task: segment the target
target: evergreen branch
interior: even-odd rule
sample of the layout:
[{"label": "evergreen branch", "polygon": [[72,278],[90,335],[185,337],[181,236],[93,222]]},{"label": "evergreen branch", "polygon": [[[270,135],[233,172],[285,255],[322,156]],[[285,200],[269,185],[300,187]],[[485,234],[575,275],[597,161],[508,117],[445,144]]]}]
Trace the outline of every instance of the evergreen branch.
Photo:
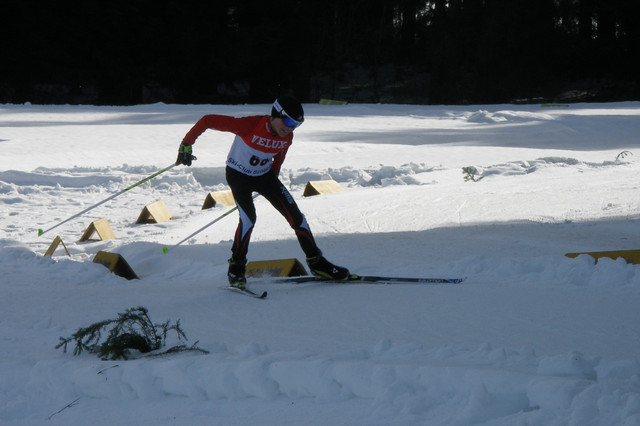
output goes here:
[{"label": "evergreen branch", "polygon": [[147,355],[144,357],[154,358],[176,353],[183,352],[198,352],[204,354],[209,354],[209,351],[199,348],[196,346],[200,341],[196,341],[193,345],[189,347],[185,345],[177,345],[170,348],[165,351],[158,353]]},{"label": "evergreen branch", "polygon": [[[178,321],[172,325],[169,320],[161,324],[153,324],[146,308],[140,306],[128,309],[123,313],[119,313],[118,318],[101,321],[84,328],[78,329],[72,336],[67,338],[61,337],[56,349],[62,348],[66,354],[68,344],[75,340],[74,355],[79,355],[84,351],[96,354],[103,360],[129,359],[132,355],[132,351],[137,351],[144,354],[158,350],[165,345],[169,331],[174,331],[181,342],[188,340]],[[161,354],[166,354],[184,351],[198,351],[204,353],[209,353],[196,347],[197,342],[190,347],[183,345],[174,346]],[[111,326],[107,338],[102,342],[103,331]]]},{"label": "evergreen branch", "polygon": [[50,420],[56,415],[60,413],[68,408],[75,406],[80,399],[80,397],[79,397],[75,399],[75,400],[68,404],[64,407],[56,412],[50,415],[46,420]]},{"label": "evergreen branch", "polygon": [[475,167],[471,166],[467,166],[469,167],[464,167],[463,166],[462,171],[465,176],[464,177],[464,181],[470,181],[477,182],[481,180],[485,176],[476,177],[478,171]]},{"label": "evergreen branch", "polygon": [[633,153],[629,151],[626,150],[621,152],[616,156],[616,161],[618,161],[628,156],[629,155],[633,155]]}]

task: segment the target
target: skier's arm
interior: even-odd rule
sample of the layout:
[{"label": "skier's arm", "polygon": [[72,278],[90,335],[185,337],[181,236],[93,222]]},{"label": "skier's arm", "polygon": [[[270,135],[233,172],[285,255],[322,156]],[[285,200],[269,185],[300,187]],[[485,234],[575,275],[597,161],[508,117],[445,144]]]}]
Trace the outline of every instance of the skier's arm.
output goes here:
[{"label": "skier's arm", "polygon": [[277,176],[279,175],[282,164],[284,161],[288,148],[286,148],[274,156],[272,164],[271,169],[276,175]]},{"label": "skier's arm", "polygon": [[185,136],[179,147],[178,157],[175,164],[182,164],[187,166],[191,166],[193,160],[197,159],[193,155],[192,146],[201,134],[208,129],[213,129],[230,132],[240,135],[250,130],[256,125],[252,123],[257,119],[253,117],[236,118],[222,115],[205,115],[193,126]]},{"label": "skier's arm", "polygon": [[237,118],[221,115],[206,115],[199,119],[184,137],[182,142],[186,145],[193,145],[198,137],[208,129],[215,129],[215,130],[231,132],[237,134],[243,131],[243,118]]}]

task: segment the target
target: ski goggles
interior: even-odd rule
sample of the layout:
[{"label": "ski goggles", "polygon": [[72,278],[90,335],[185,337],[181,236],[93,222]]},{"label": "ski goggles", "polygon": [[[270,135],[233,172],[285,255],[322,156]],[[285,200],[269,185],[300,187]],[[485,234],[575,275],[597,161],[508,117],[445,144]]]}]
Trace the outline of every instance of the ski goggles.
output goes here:
[{"label": "ski goggles", "polygon": [[296,120],[290,117],[285,111],[283,107],[279,104],[277,100],[276,100],[273,105],[273,106],[279,115],[286,127],[296,128],[302,124],[303,120],[301,121]]},{"label": "ski goggles", "polygon": [[302,122],[297,121],[286,115],[283,110],[281,118],[282,119],[285,126],[289,127],[296,128],[302,124]]}]

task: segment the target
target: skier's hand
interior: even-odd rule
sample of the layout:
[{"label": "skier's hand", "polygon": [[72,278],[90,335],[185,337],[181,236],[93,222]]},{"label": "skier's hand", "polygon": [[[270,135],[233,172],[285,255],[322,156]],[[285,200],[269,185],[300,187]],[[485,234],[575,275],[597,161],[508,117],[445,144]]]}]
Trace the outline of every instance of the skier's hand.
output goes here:
[{"label": "skier's hand", "polygon": [[179,147],[177,159],[175,165],[183,164],[181,165],[191,166],[193,160],[198,160],[192,153],[192,146],[181,143]]}]

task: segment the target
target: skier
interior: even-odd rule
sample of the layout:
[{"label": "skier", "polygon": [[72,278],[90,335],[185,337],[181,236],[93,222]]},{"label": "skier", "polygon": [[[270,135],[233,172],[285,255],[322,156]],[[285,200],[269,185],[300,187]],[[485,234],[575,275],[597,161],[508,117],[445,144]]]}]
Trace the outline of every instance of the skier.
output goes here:
[{"label": "skier", "polygon": [[231,286],[245,289],[246,281],[245,274],[249,241],[257,218],[252,196],[254,191],[265,197],[286,219],[295,232],[312,274],[320,277],[337,280],[343,280],[349,277],[348,269],[333,264],[326,260],[317,245],[307,222],[290,193],[278,178],[281,166],[292,143],[294,129],[300,126],[304,120],[304,112],[301,104],[294,96],[285,95],[276,99],[271,110],[271,115],[251,116],[237,118],[221,115],[204,115],[185,136],[179,148],[176,164],[190,166],[194,158],[192,148],[196,139],[207,129],[234,133],[236,136],[229,152],[226,164],[226,178],[237,204],[239,215],[239,222],[231,249],[232,255],[229,260],[228,279]]}]

